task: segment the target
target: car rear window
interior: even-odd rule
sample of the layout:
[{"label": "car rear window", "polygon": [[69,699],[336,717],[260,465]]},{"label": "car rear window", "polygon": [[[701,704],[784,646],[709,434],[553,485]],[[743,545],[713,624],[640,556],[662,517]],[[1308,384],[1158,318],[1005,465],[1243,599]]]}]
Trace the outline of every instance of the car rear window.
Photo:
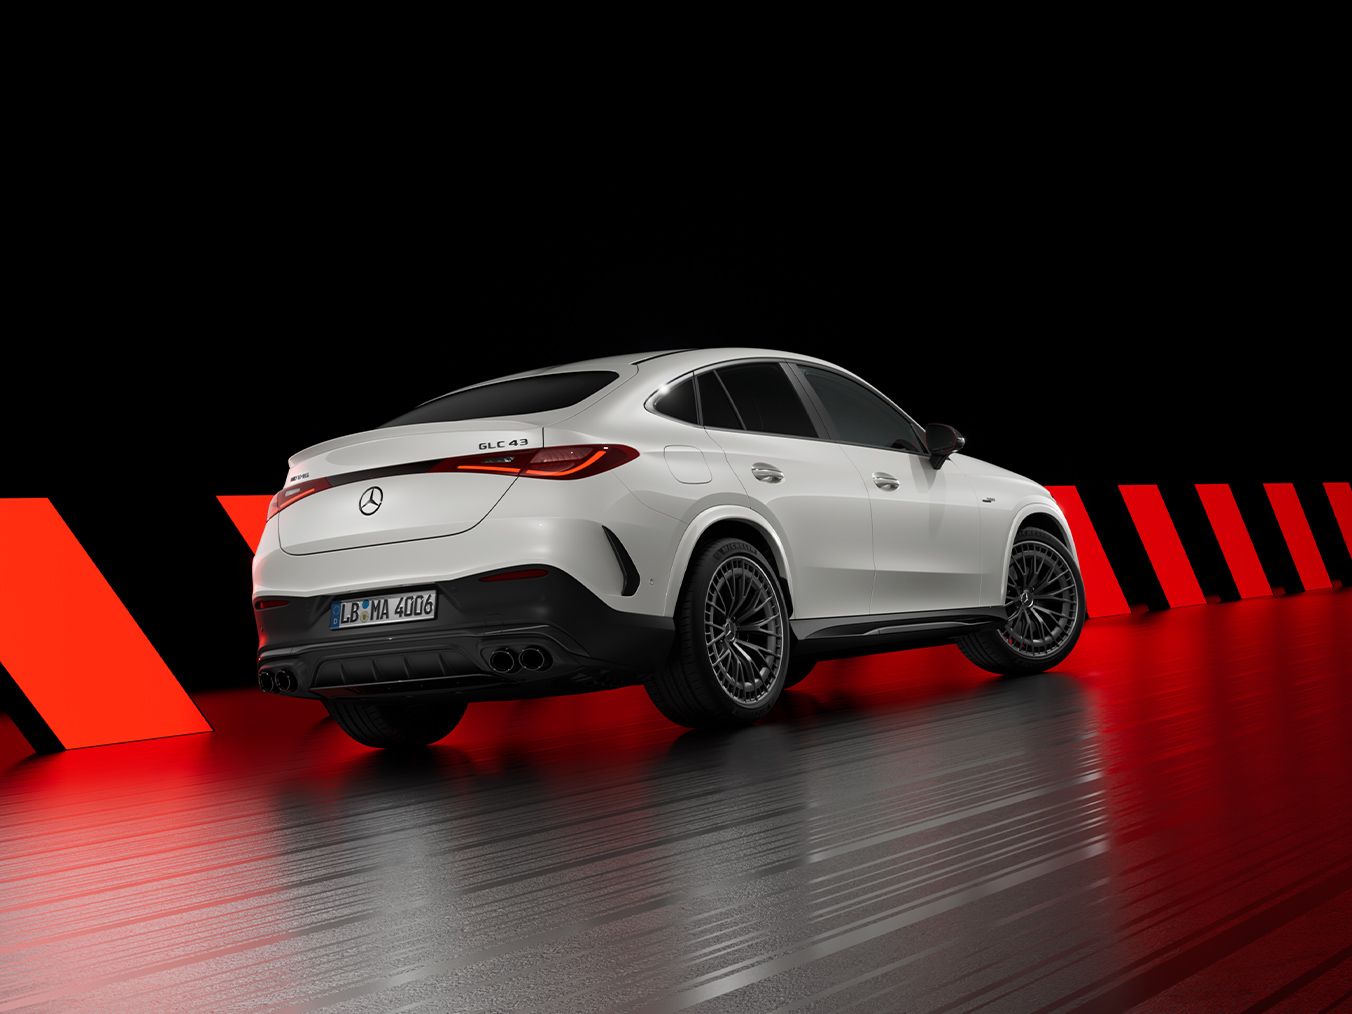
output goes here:
[{"label": "car rear window", "polygon": [[653,408],[660,413],[679,420],[691,423],[698,423],[698,415],[693,380],[686,380],[658,398],[653,404]]},{"label": "car rear window", "polygon": [[610,371],[579,371],[568,373],[550,374],[503,381],[448,394],[430,401],[384,424],[385,427],[437,422],[447,422],[483,418],[511,418],[566,408],[579,403],[602,389],[618,378],[618,374]]}]

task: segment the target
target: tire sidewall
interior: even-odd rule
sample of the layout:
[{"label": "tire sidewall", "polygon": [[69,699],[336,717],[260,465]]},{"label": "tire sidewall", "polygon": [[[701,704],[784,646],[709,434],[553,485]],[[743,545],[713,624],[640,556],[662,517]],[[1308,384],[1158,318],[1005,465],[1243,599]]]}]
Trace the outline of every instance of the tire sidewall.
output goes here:
[{"label": "tire sidewall", "polygon": [[[1060,539],[1040,529],[1026,529],[1016,535],[1011,546],[1011,552],[1019,543],[1033,541],[1042,543],[1057,551],[1067,561],[1075,581],[1077,596],[1077,613],[1071,633],[1064,643],[1052,654],[1034,658],[1023,655],[1004,642],[1003,635],[999,635],[1002,644],[1011,658],[1031,668],[1035,667],[1037,671],[1044,671],[1061,663],[1073,650],[1083,629],[1087,614],[1084,583],[1078,564],[1073,553]],[[1005,574],[1008,583],[1008,567]],[[1005,593],[1009,590],[1006,583]]]},{"label": "tire sidewall", "polygon": [[[701,557],[688,584],[684,608],[695,655],[695,663],[718,705],[731,716],[743,719],[755,718],[768,713],[778,699],[783,689],[789,660],[790,636],[786,604],[776,570],[756,547],[744,541],[728,538],[713,544]],[[754,704],[747,704],[733,698],[724,690],[705,649],[705,600],[712,580],[717,570],[725,561],[739,557],[749,559],[763,571],[776,601],[782,621],[781,638],[784,644],[770,690],[762,699]]]}]

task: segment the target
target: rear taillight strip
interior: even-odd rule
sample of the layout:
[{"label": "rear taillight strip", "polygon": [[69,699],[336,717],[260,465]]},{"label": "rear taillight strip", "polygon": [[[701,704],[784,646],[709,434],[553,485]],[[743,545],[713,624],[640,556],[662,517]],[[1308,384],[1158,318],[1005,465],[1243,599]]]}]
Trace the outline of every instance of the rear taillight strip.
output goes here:
[{"label": "rear taillight strip", "polygon": [[267,515],[269,519],[288,506],[310,495],[333,487],[398,475],[437,472],[489,473],[541,479],[579,479],[602,473],[637,458],[640,453],[632,447],[616,444],[581,444],[544,447],[532,450],[505,452],[501,451],[386,466],[311,480],[279,491],[270,502]]}]

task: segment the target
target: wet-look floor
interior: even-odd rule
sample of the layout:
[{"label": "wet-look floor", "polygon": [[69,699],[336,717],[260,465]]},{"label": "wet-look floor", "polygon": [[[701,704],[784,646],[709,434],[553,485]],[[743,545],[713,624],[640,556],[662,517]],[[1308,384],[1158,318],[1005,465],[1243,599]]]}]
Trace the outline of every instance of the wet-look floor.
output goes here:
[{"label": "wet-look floor", "polygon": [[1352,595],[1332,591],[1090,622],[1077,653],[1057,672],[1020,680],[991,679],[949,647],[821,665],[762,725],[727,736],[683,733],[660,718],[638,688],[580,697],[476,706],[447,741],[417,756],[389,756],[354,745],[312,704],[239,691],[199,696],[215,734],[28,758],[15,730],[0,719],[0,1010],[314,1009],[365,1010],[1123,1010],[1327,1010],[1352,1004]]}]

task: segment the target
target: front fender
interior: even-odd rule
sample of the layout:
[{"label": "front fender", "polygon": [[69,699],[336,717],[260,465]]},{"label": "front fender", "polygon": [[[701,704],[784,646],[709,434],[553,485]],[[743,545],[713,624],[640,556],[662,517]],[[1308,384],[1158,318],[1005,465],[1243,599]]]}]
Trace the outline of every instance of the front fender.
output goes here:
[{"label": "front fender", "polygon": [[1078,556],[1069,524],[1060,507],[1050,495],[1039,496],[1035,495],[1024,499],[1012,514],[1011,522],[1005,538],[1005,544],[998,584],[1002,602],[1004,593],[1004,582],[1008,573],[1009,563],[1015,536],[1026,519],[1035,514],[1044,514],[1052,516],[1061,528],[1063,540],[1069,549],[1076,567],[1079,566]]}]

